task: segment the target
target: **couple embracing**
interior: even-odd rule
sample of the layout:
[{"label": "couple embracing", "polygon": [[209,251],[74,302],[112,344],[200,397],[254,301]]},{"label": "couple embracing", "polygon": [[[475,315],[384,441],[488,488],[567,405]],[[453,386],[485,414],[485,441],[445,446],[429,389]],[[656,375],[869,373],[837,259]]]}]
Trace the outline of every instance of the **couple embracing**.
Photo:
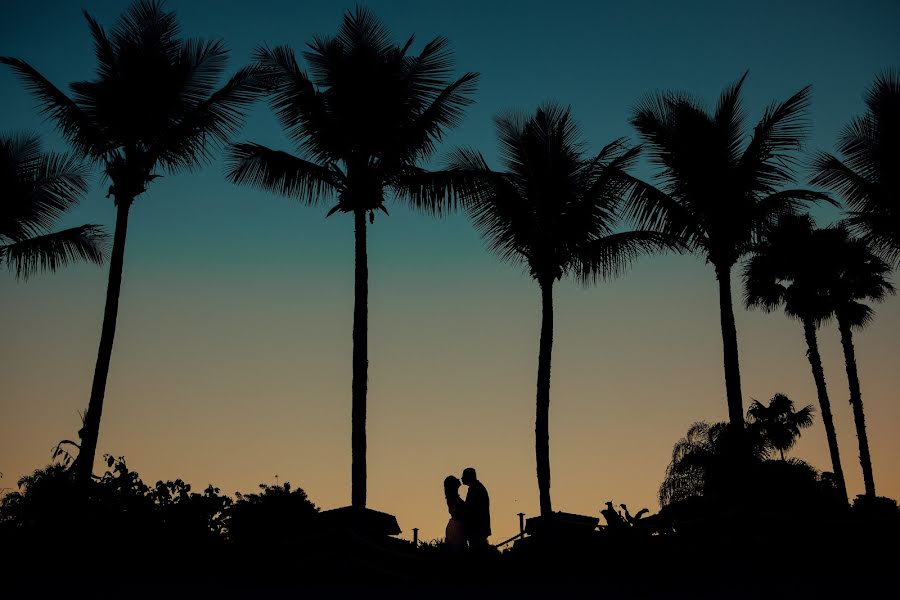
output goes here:
[{"label": "couple embracing", "polygon": [[[487,550],[489,546],[487,539],[491,533],[490,522],[489,495],[485,487],[477,478],[475,469],[470,467],[463,470],[462,481],[453,476],[447,476],[444,481],[445,496],[451,517],[447,525],[445,542],[448,548],[454,551],[462,551],[467,547],[475,551]],[[461,483],[469,488],[464,501],[460,496],[459,490]]]}]

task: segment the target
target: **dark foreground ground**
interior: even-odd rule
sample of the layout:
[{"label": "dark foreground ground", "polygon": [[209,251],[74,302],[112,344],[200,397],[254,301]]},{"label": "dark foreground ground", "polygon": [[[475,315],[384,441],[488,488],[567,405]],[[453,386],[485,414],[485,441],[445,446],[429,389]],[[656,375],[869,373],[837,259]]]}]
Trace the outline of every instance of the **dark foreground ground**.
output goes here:
[{"label": "dark foreground ground", "polygon": [[110,529],[100,532],[76,525],[67,531],[4,531],[0,543],[2,580],[0,587],[11,598],[158,598],[457,597],[464,595],[477,597],[718,598],[892,598],[900,595],[900,521],[896,518],[861,518],[851,515],[826,520],[761,514],[726,515],[682,525],[678,531],[658,536],[632,529],[615,532],[585,532],[579,535],[549,532],[527,538],[505,552],[481,556],[448,556],[440,546],[419,546],[391,538],[366,538],[347,531],[324,531],[294,539],[271,539],[265,543],[242,546],[182,539],[160,539],[152,533]]}]

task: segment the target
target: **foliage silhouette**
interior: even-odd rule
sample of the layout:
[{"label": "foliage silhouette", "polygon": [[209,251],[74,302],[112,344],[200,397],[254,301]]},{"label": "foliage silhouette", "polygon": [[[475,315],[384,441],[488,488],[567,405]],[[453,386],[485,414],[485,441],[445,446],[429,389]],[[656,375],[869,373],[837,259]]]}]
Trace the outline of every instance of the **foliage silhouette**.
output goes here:
[{"label": "foliage silhouette", "polygon": [[236,499],[228,511],[228,534],[230,539],[236,543],[247,546],[284,545],[315,533],[320,529],[317,517],[320,510],[308,498],[306,492],[300,488],[291,489],[290,482],[280,485],[272,485],[260,484],[261,493],[252,494],[236,494]]},{"label": "foliage silhouette", "polygon": [[40,271],[53,271],[79,259],[102,265],[107,251],[107,236],[100,226],[90,224],[54,232],[49,231],[66,210],[75,206],[86,191],[86,169],[71,156],[42,151],[38,137],[34,135],[0,135],[0,263],[15,273],[17,278],[26,279]]},{"label": "foliage silhouette", "polygon": [[[677,442],[659,492],[659,501],[663,508],[701,497],[709,508],[770,503],[776,501],[783,503],[787,502],[810,509],[818,507],[837,508],[838,490],[832,486],[828,477],[823,478],[813,467],[798,458],[784,459],[783,451],[793,446],[800,429],[812,423],[812,407],[808,406],[794,413],[792,401],[782,394],[776,394],[767,406],[754,402],[747,414],[747,421],[743,429],[735,430],[729,422],[714,423],[696,422],[689,429],[685,437]],[[777,460],[770,459],[774,450],[782,457]],[[846,494],[840,498],[846,504]]]},{"label": "foliage silhouette", "polygon": [[825,292],[836,318],[845,359],[850,395],[859,447],[859,453],[866,495],[874,498],[876,494],[865,421],[861,391],[853,340],[853,329],[863,329],[874,320],[874,310],[864,302],[880,302],[896,291],[887,278],[891,270],[887,263],[880,259],[864,239],[852,237],[848,229],[841,224],[828,229],[828,243],[823,244],[821,260],[828,268],[824,281]]},{"label": "foliage silhouette", "polygon": [[644,252],[659,250],[665,246],[664,236],[656,233],[641,231],[615,232],[619,209],[632,184],[624,170],[633,164],[639,151],[627,148],[622,139],[606,145],[596,156],[586,156],[580,131],[568,109],[549,103],[538,108],[533,116],[510,114],[495,119],[504,171],[492,171],[481,154],[473,149],[460,149],[451,154],[449,170],[457,179],[457,185],[475,227],[487,241],[489,247],[501,260],[524,265],[541,290],[542,314],[537,379],[535,441],[537,474],[541,516],[551,517],[549,438],[550,375],[553,334],[553,284],[564,276],[571,275],[585,283],[612,278],[622,273],[631,260]]},{"label": "foliage silhouette", "polygon": [[478,75],[470,72],[455,80],[451,79],[452,56],[447,38],[439,37],[427,43],[418,55],[411,55],[412,36],[401,46],[394,45],[385,26],[367,8],[346,13],[336,37],[316,37],[303,54],[310,72],[301,69],[290,47],[258,48],[254,56],[270,87],[271,105],[282,126],[305,158],[252,143],[231,145],[227,178],[236,183],[249,185],[297,199],[312,206],[329,196],[337,200],[327,214],[352,213],[355,227],[355,284],[353,330],[351,505],[364,509],[366,502],[366,407],[368,360],[368,280],[366,220],[373,224],[376,210],[387,214],[385,192],[390,190],[396,199],[428,214],[440,215],[453,207],[452,183],[444,177],[427,172],[417,165],[430,156],[446,130],[458,124],[474,90]]},{"label": "foliage silhouette", "polygon": [[238,129],[243,117],[242,109],[253,101],[258,82],[250,69],[240,69],[221,89],[216,87],[228,59],[223,42],[179,38],[179,27],[174,13],[165,11],[158,0],[138,0],[122,15],[109,33],[85,11],[94,42],[97,64],[94,80],[71,83],[71,97],[61,91],[24,60],[0,56],[0,62],[11,67],[38,101],[41,111],[52,119],[77,152],[101,165],[112,184],[107,196],[113,196],[117,213],[101,338],[85,423],[81,431],[81,448],[75,467],[80,482],[87,483],[91,478],[117,318],[129,211],[136,198],[142,194],[151,181],[161,175],[153,171],[159,167],[170,172],[192,169],[210,156],[210,142],[223,142]]},{"label": "foliage silhouette", "polygon": [[783,453],[793,447],[797,439],[801,434],[800,430],[812,426],[814,409],[810,404],[795,411],[793,403],[786,395],[778,393],[771,399],[768,406],[754,400],[748,409],[747,415],[750,425],[760,427],[764,436],[772,448],[779,453],[781,460],[785,460]]},{"label": "foliage silhouette", "polygon": [[846,500],[847,495],[837,438],[817,338],[817,328],[832,316],[833,308],[824,286],[829,266],[826,262],[828,240],[834,233],[817,229],[810,215],[783,215],[776,224],[754,248],[754,254],[747,263],[743,272],[745,305],[749,308],[758,307],[770,312],[782,306],[785,314],[802,322],[807,349],[807,354],[816,387],[818,400],[827,439],[836,486]]},{"label": "foliage silhouette", "polygon": [[900,267],[900,174],[897,166],[900,162],[900,73],[889,70],[878,76],[866,96],[867,113],[849,123],[840,134],[837,145],[844,161],[828,153],[819,153],[814,160],[815,174],[811,183],[828,187],[843,197],[851,209],[847,219],[852,231],[859,233],[884,259],[895,267]]},{"label": "foliage silhouette", "polygon": [[729,420],[736,429],[742,427],[744,414],[741,387],[737,335],[732,304],[731,273],[735,264],[749,252],[764,230],[781,214],[793,212],[812,203],[831,200],[822,193],[799,189],[781,189],[793,182],[792,168],[797,162],[795,155],[807,130],[805,114],[809,104],[810,88],[805,87],[785,101],[771,103],[749,136],[745,132],[745,112],[740,98],[746,74],[721,93],[714,113],[710,113],[696,100],[684,94],[672,92],[657,93],[644,99],[634,110],[631,122],[644,142],[651,161],[658,168],[659,188],[644,184],[635,186],[627,214],[638,226],[663,232],[713,265],[718,282],[725,378]]}]

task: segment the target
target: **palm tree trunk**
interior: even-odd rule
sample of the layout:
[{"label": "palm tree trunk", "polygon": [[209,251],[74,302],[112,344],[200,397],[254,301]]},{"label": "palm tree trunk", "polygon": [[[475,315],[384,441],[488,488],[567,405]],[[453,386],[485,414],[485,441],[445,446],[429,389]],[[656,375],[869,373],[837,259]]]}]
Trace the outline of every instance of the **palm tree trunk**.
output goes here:
[{"label": "palm tree trunk", "polygon": [[810,363],[815,384],[823,423],[825,428],[835,480],[838,490],[844,500],[848,501],[846,486],[840,459],[838,443],[825,381],[823,368],[817,342],[816,327],[811,318],[803,318],[803,325],[805,337],[808,348],[807,355]]},{"label": "palm tree trunk", "polygon": [[129,210],[133,200],[132,198],[117,198],[117,215],[109,271],[107,292],[99,347],[88,407],[80,433],[81,445],[75,466],[75,477],[80,483],[85,484],[91,480],[98,439],[102,411],[115,334],[122,276]]},{"label": "palm tree trunk", "polygon": [[850,393],[850,403],[853,410],[855,424],[859,445],[859,456],[863,474],[865,492],[866,496],[872,497],[876,496],[872,465],[867,437],[861,393],[851,329],[846,319],[838,314],[838,322],[842,346],[844,351],[846,367]]},{"label": "palm tree trunk", "polygon": [[550,383],[552,347],[553,339],[553,302],[552,291],[553,281],[540,283],[542,295],[542,321],[540,339],[537,384],[535,438],[537,476],[539,491],[540,513],[542,517],[549,518],[552,514],[550,490],[549,425]]},{"label": "palm tree trunk", "polygon": [[367,470],[366,465],[366,405],[368,357],[367,359],[368,280],[366,228],[366,212],[359,209],[354,212],[355,230],[355,284],[352,365],[352,382],[351,437],[352,455],[351,478],[351,503],[353,507],[361,509],[366,507]]},{"label": "palm tree trunk", "polygon": [[737,338],[733,307],[731,286],[730,267],[720,267],[716,266],[716,274],[719,285],[720,314],[723,343],[724,368],[729,421],[734,428],[739,430],[743,429],[744,417],[741,388]]}]

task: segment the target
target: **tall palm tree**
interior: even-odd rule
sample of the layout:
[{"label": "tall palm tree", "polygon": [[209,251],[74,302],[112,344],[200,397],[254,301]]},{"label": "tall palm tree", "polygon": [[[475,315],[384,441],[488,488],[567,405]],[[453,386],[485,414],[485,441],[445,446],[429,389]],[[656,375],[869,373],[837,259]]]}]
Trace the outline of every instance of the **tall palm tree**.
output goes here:
[{"label": "tall palm tree", "polygon": [[628,215],[639,227],[663,231],[702,257],[714,267],[719,287],[719,301],[729,422],[736,428],[743,427],[743,411],[737,337],[732,302],[731,269],[749,251],[761,232],[780,215],[827,198],[822,194],[802,189],[780,189],[793,181],[792,166],[807,128],[804,115],[809,103],[810,87],[805,87],[785,101],[771,104],[750,134],[746,132],[741,96],[746,74],[722,92],[714,112],[709,112],[696,100],[682,93],[664,92],[651,95],[635,107],[631,122],[644,141],[651,161],[658,169],[660,188],[644,185],[636,186]]},{"label": "tall palm tree", "polygon": [[817,229],[810,215],[783,215],[775,227],[768,231],[745,266],[744,273],[744,301],[747,308],[760,308],[769,313],[782,307],[786,315],[801,322],[808,350],[807,355],[812,371],[827,439],[836,486],[843,498],[847,499],[846,486],[841,463],[838,443],[817,338],[817,328],[833,316],[833,309],[823,286],[829,266],[824,259],[829,239],[833,234],[826,230]]},{"label": "tall palm tree", "polygon": [[865,423],[865,418],[853,338],[853,329],[863,329],[873,321],[875,312],[866,302],[880,302],[896,291],[888,280],[890,266],[879,257],[865,239],[852,237],[848,229],[840,225],[828,229],[830,240],[820,258],[829,268],[823,283],[837,320],[845,361],[850,394],[850,399],[859,445],[859,454],[866,496],[876,496],[873,472]]},{"label": "tall palm tree", "polygon": [[85,14],[94,42],[97,63],[95,79],[70,84],[72,96],[66,95],[24,60],[0,56],[0,62],[11,67],[38,101],[42,112],[50,117],[79,153],[102,165],[111,183],[108,195],[113,197],[117,213],[101,337],[88,407],[80,433],[82,446],[75,465],[76,477],[84,483],[91,478],[116,324],[130,207],[157,175],[157,167],[172,172],[192,169],[209,157],[211,142],[223,142],[241,125],[243,108],[255,99],[255,81],[251,69],[241,69],[222,87],[217,89],[218,81],[226,66],[228,52],[221,41],[181,39],[175,13],[165,11],[158,0],[138,0],[123,14],[108,34],[89,14]]},{"label": "tall palm tree", "polygon": [[779,452],[781,461],[785,460],[784,452],[794,446],[797,438],[801,435],[801,429],[807,428],[812,425],[814,408],[808,405],[798,410],[794,409],[793,401],[785,395],[778,393],[770,400],[768,406],[755,400],[751,404],[747,412],[747,420],[750,425],[759,427],[771,448]]},{"label": "tall palm tree", "polygon": [[468,149],[457,150],[452,156],[449,170],[464,177],[465,182],[460,188],[474,225],[488,241],[489,248],[503,260],[524,265],[541,288],[542,312],[537,378],[535,440],[536,465],[541,515],[549,517],[552,513],[550,490],[549,426],[550,382],[553,333],[553,284],[564,276],[573,275],[584,282],[613,277],[621,273],[630,261],[640,253],[663,248],[663,235],[643,231],[615,232],[619,209],[632,184],[623,171],[635,161],[639,150],[626,148],[621,139],[611,143],[594,156],[586,156],[579,129],[567,109],[554,104],[544,104],[531,116],[512,114],[497,118],[496,125],[504,171],[491,171],[481,153]]},{"label": "tall palm tree", "polygon": [[99,226],[90,224],[54,232],[49,230],[65,211],[75,206],[86,191],[85,167],[70,156],[41,151],[40,141],[36,135],[0,135],[0,264],[5,263],[9,269],[15,271],[17,278],[26,279],[38,271],[52,271],[79,259],[102,265],[106,252],[107,236]]},{"label": "tall palm tree", "polygon": [[848,220],[853,231],[858,232],[894,267],[900,267],[900,72],[887,71],[878,76],[866,96],[867,114],[852,120],[840,134],[837,145],[843,160],[827,153],[819,153],[814,164],[816,171],[812,184],[825,186],[842,195],[851,209]]},{"label": "tall palm tree", "polygon": [[361,7],[345,15],[336,37],[316,37],[303,54],[310,71],[303,71],[290,47],[258,48],[256,60],[271,89],[271,105],[291,140],[297,144],[301,157],[250,142],[231,146],[228,179],[295,198],[306,204],[316,205],[326,197],[337,199],[327,215],[339,212],[353,214],[355,231],[355,290],[353,323],[351,469],[352,507],[366,508],[366,409],[368,356],[367,339],[368,309],[367,222],[373,224],[375,211],[387,212],[385,202],[388,191],[399,201],[436,216],[452,207],[452,189],[446,178],[434,177],[417,165],[431,155],[445,130],[458,124],[474,90],[478,74],[468,73],[455,80],[451,79],[452,55],[446,38],[438,37],[427,43],[418,55],[410,54],[412,36],[401,47],[394,44],[386,27],[369,11]]}]

